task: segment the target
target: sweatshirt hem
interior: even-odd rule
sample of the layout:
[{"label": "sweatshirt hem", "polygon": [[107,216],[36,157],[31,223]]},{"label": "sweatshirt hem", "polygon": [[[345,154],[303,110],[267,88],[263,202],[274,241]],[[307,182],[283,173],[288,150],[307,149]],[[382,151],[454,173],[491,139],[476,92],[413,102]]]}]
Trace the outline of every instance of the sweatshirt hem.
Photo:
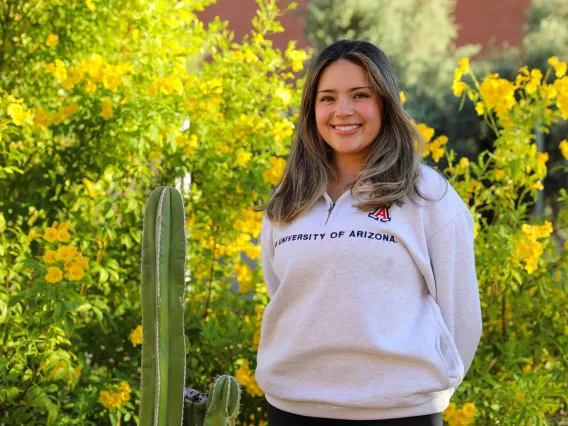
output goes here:
[{"label": "sweatshirt hem", "polygon": [[380,420],[429,415],[442,412],[448,407],[451,397],[454,392],[455,388],[449,388],[447,390],[435,393],[435,397],[421,404],[403,407],[389,408],[340,407],[331,405],[321,404],[310,402],[292,401],[271,396],[265,394],[266,400],[273,406],[281,410],[294,414],[303,416],[334,419],[349,420]]}]

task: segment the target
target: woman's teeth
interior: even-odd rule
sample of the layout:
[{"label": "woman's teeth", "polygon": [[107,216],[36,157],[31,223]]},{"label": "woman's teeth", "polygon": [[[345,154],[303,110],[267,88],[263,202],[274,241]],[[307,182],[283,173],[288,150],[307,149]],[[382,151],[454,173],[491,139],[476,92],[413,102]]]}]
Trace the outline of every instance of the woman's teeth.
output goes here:
[{"label": "woman's teeth", "polygon": [[352,125],[348,126],[335,126],[333,127],[339,130],[346,131],[353,130],[361,126],[359,125]]}]

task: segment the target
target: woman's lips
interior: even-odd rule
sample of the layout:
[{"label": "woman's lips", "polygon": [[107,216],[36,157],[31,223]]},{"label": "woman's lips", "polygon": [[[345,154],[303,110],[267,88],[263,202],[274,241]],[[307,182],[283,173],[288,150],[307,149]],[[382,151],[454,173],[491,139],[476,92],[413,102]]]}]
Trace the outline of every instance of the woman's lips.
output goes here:
[{"label": "woman's lips", "polygon": [[[332,126],[332,127],[335,133],[339,135],[351,135],[357,132],[362,126],[360,123],[357,128],[349,130],[343,130],[336,128],[338,127]],[[345,126],[340,126],[343,127]]]}]

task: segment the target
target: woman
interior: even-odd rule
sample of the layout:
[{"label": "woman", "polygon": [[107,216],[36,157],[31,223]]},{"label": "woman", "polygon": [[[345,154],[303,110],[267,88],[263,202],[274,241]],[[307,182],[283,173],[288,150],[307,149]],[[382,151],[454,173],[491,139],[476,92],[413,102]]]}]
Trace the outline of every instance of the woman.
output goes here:
[{"label": "woman", "polygon": [[268,426],[323,425],[442,425],[442,414],[471,364],[481,336],[482,324],[473,248],[473,219],[466,205],[444,177],[420,161],[423,140],[401,105],[396,77],[384,53],[369,42],[341,40],[322,50],[308,71],[303,94],[299,124],[282,179],[265,206],[261,234],[262,267],[270,299],[263,316],[255,377],[268,402]]}]

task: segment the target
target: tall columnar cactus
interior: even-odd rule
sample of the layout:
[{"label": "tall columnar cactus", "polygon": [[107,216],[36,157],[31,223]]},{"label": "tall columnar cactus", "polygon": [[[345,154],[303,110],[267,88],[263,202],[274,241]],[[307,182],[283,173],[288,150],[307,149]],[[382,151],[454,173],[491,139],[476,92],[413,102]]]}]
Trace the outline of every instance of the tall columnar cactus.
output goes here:
[{"label": "tall columnar cactus", "polygon": [[184,276],[186,253],[185,226],[185,217],[182,196],[175,188],[160,187],[151,192],[145,209],[142,252],[141,304],[143,333],[140,426],[178,426],[182,424],[185,380],[185,346],[183,312],[184,308]]},{"label": "tall columnar cactus", "polygon": [[239,409],[241,389],[235,377],[223,375],[216,379],[209,395],[185,387],[185,344],[183,315],[184,307],[184,276],[186,253],[185,224],[185,213],[181,194],[175,188],[159,187],[151,193],[145,208],[142,254],[142,271],[141,294],[143,339],[140,426],[181,426],[203,426],[221,426],[234,425]]}]

